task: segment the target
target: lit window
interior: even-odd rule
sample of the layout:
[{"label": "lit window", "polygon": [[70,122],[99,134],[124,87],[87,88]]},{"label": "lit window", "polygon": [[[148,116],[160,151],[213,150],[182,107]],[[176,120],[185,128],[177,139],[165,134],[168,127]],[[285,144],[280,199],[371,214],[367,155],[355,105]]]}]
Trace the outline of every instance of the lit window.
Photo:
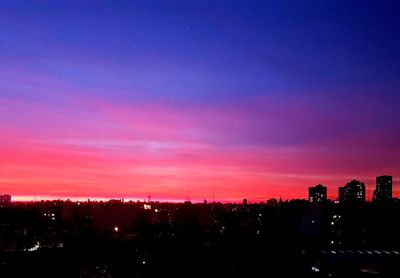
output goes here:
[{"label": "lit window", "polygon": [[151,205],[147,204],[144,204],[144,209],[146,210],[150,210],[151,209]]}]

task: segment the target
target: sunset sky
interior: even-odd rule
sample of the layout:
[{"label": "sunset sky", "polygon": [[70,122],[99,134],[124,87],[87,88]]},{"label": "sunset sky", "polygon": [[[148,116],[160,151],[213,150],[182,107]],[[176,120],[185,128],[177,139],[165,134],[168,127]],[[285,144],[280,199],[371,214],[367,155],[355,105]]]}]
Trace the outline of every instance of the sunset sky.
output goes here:
[{"label": "sunset sky", "polygon": [[393,1],[0,1],[0,194],[9,193],[17,200],[38,198],[120,198],[144,199],[150,194],[154,200],[211,200],[214,186],[215,200],[236,201],[246,198],[255,202],[272,198],[307,198],[307,187],[322,183],[327,186],[329,198],[337,198],[337,187],[354,178],[364,181],[373,191],[375,176],[383,174],[394,175],[395,196],[399,195],[400,169],[400,2]]}]

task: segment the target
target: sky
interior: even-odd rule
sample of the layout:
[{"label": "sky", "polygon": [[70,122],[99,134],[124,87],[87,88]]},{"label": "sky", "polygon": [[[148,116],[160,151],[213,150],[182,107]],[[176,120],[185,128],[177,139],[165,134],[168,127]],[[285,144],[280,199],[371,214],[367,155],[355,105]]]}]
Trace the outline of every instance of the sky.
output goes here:
[{"label": "sky", "polygon": [[320,183],[328,186],[328,197],[337,198],[337,188],[354,178],[366,182],[368,197],[375,186],[375,177],[384,174],[394,175],[394,196],[399,196],[400,168],[400,2],[394,1],[151,1],[0,1],[0,193],[9,193],[17,200],[39,198],[121,198],[143,199],[151,194],[153,200],[211,200],[212,196],[221,201],[238,201],[245,198],[255,202],[272,198],[307,198],[307,187]]}]

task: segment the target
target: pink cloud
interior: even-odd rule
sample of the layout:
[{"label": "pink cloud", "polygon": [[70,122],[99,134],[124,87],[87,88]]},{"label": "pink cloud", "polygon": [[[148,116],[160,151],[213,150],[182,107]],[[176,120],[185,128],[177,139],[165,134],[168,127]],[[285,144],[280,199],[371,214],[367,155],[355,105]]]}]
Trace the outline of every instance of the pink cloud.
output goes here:
[{"label": "pink cloud", "polygon": [[334,117],[334,111],[321,112],[324,108],[309,100],[300,100],[294,96],[286,99],[272,98],[252,99],[222,104],[192,106],[187,104],[146,102],[125,104],[106,103],[84,99],[73,99],[65,106],[0,99],[2,113],[6,118],[0,119],[2,135],[0,139],[0,186],[2,191],[17,195],[89,196],[142,197],[150,193],[163,199],[184,199],[188,190],[193,199],[211,198],[210,187],[214,184],[218,198],[226,200],[255,199],[284,196],[284,198],[305,197],[307,192],[306,187],[321,182],[330,186],[330,196],[336,198],[336,187],[353,177],[363,179],[371,184],[374,176],[383,173],[400,176],[397,143],[398,130],[388,126],[366,128],[363,123],[374,119],[370,116],[363,117],[349,110],[347,122]]}]

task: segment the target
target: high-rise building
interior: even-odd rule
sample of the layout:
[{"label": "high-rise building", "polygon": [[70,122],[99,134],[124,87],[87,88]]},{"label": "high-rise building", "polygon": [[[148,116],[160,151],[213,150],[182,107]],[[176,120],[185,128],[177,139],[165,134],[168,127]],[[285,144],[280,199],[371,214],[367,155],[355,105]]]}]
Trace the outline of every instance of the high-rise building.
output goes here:
[{"label": "high-rise building", "polygon": [[313,187],[309,187],[309,202],[312,203],[321,203],[326,201],[327,199],[327,187],[320,184],[317,185]]},{"label": "high-rise building", "polygon": [[376,177],[376,188],[374,191],[373,197],[373,201],[381,202],[390,201],[392,198],[392,176],[391,176],[383,175],[385,176],[380,176]]},{"label": "high-rise building", "polygon": [[338,196],[339,202],[343,202],[345,199],[345,191],[346,191],[345,187],[339,187],[338,190]]},{"label": "high-rise building", "polygon": [[365,201],[365,184],[362,182],[356,180],[352,180],[343,187],[339,187],[339,202],[361,202]]}]

